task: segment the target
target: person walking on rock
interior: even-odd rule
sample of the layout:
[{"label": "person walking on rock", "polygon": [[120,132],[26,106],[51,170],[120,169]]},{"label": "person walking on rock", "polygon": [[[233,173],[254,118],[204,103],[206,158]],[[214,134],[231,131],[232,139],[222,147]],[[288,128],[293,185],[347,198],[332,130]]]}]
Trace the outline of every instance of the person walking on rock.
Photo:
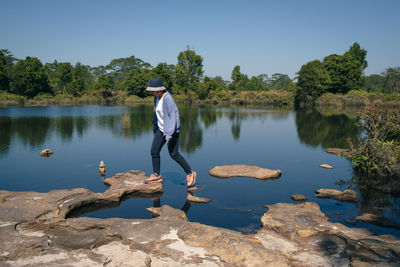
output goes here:
[{"label": "person walking on rock", "polygon": [[152,159],[153,173],[146,179],[146,183],[157,183],[162,182],[162,176],[160,172],[160,152],[165,143],[167,143],[168,150],[171,157],[173,159],[183,168],[186,174],[187,186],[190,187],[194,186],[196,182],[196,172],[192,170],[190,166],[184,158],[179,152],[179,142],[180,122],[178,109],[171,95],[164,86],[162,80],[155,78],[150,81],[146,90],[152,92],[154,99],[154,105],[155,109],[153,123],[154,127],[153,128],[154,136],[151,148],[151,155]]}]

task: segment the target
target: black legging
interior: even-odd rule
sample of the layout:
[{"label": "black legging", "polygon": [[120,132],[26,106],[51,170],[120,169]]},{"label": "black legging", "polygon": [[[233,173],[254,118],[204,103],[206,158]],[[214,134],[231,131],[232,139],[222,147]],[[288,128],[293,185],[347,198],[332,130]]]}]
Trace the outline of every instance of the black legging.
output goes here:
[{"label": "black legging", "polygon": [[[165,138],[162,132],[158,128],[153,139],[151,150],[152,161],[153,169],[153,173],[160,174],[160,152],[162,148],[166,142]],[[174,159],[184,170],[186,174],[191,174],[191,168],[184,158],[179,152],[179,133],[175,133],[169,141],[167,145],[169,153],[172,159]]]}]

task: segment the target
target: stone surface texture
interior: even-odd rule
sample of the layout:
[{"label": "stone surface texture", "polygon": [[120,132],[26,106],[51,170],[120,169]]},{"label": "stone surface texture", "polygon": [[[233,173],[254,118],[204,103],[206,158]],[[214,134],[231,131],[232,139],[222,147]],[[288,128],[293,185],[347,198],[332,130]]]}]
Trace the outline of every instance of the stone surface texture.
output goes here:
[{"label": "stone surface texture", "polygon": [[355,191],[347,189],[348,190],[341,191],[333,189],[320,189],[315,191],[315,197],[320,198],[332,198],[339,201],[352,202],[357,202],[360,200],[359,199]]},{"label": "stone surface texture", "polygon": [[113,218],[105,219],[81,217],[77,218],[72,216],[84,212],[84,210],[116,205],[121,201],[129,197],[151,197],[162,192],[162,184],[144,184],[145,174],[139,171],[130,171],[105,180],[109,188],[103,193],[94,193],[85,189],[58,190],[45,193],[0,191],[0,266],[144,266],[151,261],[151,266],[346,266],[350,264],[357,266],[375,266],[379,264],[400,264],[400,240],[391,236],[376,236],[364,229],[350,228],[338,223],[330,223],[316,203],[288,204],[281,203],[267,206],[269,210],[264,215],[261,220],[263,227],[254,234],[245,235],[239,232],[200,224],[188,221],[185,213],[167,205],[147,209],[156,217],[152,219],[127,219]]},{"label": "stone surface texture", "polygon": [[225,165],[223,166],[217,166],[210,170],[209,173],[210,175],[221,178],[238,177],[251,177],[263,180],[276,178],[280,177],[282,173],[281,170],[273,170],[257,167],[259,166],[239,165]]}]

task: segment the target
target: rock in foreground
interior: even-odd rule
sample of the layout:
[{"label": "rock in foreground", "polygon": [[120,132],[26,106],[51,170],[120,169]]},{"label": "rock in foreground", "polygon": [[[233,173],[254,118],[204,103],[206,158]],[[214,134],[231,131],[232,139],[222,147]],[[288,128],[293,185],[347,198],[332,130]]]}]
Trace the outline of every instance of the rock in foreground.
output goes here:
[{"label": "rock in foreground", "polygon": [[[296,266],[352,266],[357,263],[357,266],[399,266],[400,260],[400,240],[391,236],[375,236],[366,229],[352,228],[347,227],[339,223],[330,223],[327,218],[320,210],[319,206],[315,203],[306,202],[301,204],[294,204],[280,203],[273,205],[266,205],[269,209],[261,219],[263,227],[255,236],[266,246],[272,249],[277,248],[281,249],[282,253],[291,259],[291,265]],[[393,265],[385,265],[390,262]]]},{"label": "rock in foreground", "polygon": [[95,193],[81,188],[66,190],[57,190],[46,193],[0,191],[0,266],[143,266],[151,260],[151,266],[303,266],[347,266],[354,263],[376,265],[383,263],[392,263],[394,267],[400,263],[400,240],[394,237],[376,236],[364,229],[350,228],[338,223],[330,223],[315,203],[304,203],[299,205],[282,203],[268,206],[269,210],[261,219],[263,227],[254,234],[247,235],[231,230],[190,222],[184,211],[175,209],[167,205],[147,209],[156,217],[152,219],[125,219],[115,218],[105,219],[80,217],[70,218],[71,211],[89,207],[103,208],[108,205],[117,205],[127,197],[149,196],[147,192],[156,192],[162,188],[161,184],[144,185],[145,174],[138,170],[113,176],[105,181],[111,187],[103,193]]},{"label": "rock in foreground", "polygon": [[209,173],[210,175],[221,178],[238,177],[252,177],[263,180],[277,178],[281,176],[281,170],[273,170],[262,168],[256,166],[242,165],[227,165],[223,166],[217,166],[210,170]]},{"label": "rock in foreground", "polygon": [[357,194],[352,190],[344,190],[343,192],[338,190],[332,189],[320,189],[315,191],[316,193],[314,196],[318,198],[332,198],[339,201],[354,202],[358,202],[359,200]]}]

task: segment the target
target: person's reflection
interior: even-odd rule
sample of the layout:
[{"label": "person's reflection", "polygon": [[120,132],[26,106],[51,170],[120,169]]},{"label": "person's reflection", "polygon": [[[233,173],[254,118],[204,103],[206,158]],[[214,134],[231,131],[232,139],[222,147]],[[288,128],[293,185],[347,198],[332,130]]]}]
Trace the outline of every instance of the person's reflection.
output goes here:
[{"label": "person's reflection", "polygon": [[[191,204],[189,200],[186,200],[186,201],[182,207],[181,209],[186,215],[189,210],[191,206]],[[153,207],[157,208],[161,207],[161,198],[159,197],[155,198],[152,198],[153,202]],[[158,216],[153,214],[152,217],[153,218],[157,217]],[[193,193],[188,193],[189,196],[189,194],[193,195]]]},{"label": "person's reflection", "polygon": [[181,209],[186,215],[189,210],[191,206],[191,204],[189,200],[186,200],[186,201]]}]

